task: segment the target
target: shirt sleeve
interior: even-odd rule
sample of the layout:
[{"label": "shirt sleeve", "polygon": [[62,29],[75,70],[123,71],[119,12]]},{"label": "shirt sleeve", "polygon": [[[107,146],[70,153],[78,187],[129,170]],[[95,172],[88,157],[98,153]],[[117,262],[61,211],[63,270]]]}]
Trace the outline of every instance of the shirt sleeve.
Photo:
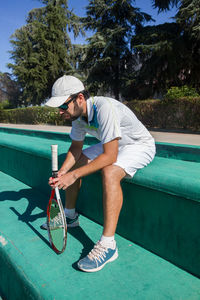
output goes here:
[{"label": "shirt sleeve", "polygon": [[70,136],[71,139],[77,141],[83,141],[85,137],[86,133],[85,128],[84,130],[84,126],[81,125],[81,121],[79,119],[72,122],[72,127],[71,131]]},{"label": "shirt sleeve", "polygon": [[100,129],[101,140],[102,144],[104,144],[113,140],[117,138],[121,139],[121,135],[120,122],[119,118],[117,114],[116,109],[112,103],[111,102],[107,102],[102,106],[101,107],[98,113],[98,118]]}]

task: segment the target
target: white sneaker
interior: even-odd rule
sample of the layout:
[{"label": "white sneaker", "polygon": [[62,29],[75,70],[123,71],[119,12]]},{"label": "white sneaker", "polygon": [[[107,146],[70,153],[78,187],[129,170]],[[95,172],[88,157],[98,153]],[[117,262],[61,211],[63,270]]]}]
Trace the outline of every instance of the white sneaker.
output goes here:
[{"label": "white sneaker", "polygon": [[113,248],[109,248],[105,246],[100,242],[102,241],[98,241],[97,243],[88,255],[84,258],[79,261],[78,264],[79,269],[86,272],[95,272],[100,270],[109,262],[111,262],[118,258],[118,251],[115,240],[114,243]]}]

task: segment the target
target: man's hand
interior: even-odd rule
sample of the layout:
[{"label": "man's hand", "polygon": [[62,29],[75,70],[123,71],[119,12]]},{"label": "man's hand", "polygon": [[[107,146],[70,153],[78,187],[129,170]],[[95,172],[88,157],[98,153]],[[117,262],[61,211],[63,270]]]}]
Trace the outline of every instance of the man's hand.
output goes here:
[{"label": "man's hand", "polygon": [[[57,174],[57,178],[59,178],[65,174],[66,174],[66,170],[65,172],[64,170],[60,169]],[[54,188],[54,180],[55,178],[54,177],[50,177],[49,180],[48,184],[53,188]]]},{"label": "man's hand", "polygon": [[[69,150],[67,154],[66,158],[62,166],[58,172],[57,176],[57,180],[58,179],[60,178],[68,172],[74,165],[79,158],[81,154],[83,146],[83,141],[75,141],[73,140]],[[49,180],[48,184],[53,188],[55,188],[55,181],[56,183],[59,181],[54,179],[56,178],[50,177]]]},{"label": "man's hand", "polygon": [[58,178],[62,176],[67,173],[64,169],[61,168],[58,172],[57,176]]},{"label": "man's hand", "polygon": [[77,180],[77,177],[76,177],[74,172],[69,172],[69,173],[62,175],[58,176],[60,177],[52,178],[52,176],[49,180],[49,184],[52,188],[59,187],[57,188],[61,189],[65,190]]}]

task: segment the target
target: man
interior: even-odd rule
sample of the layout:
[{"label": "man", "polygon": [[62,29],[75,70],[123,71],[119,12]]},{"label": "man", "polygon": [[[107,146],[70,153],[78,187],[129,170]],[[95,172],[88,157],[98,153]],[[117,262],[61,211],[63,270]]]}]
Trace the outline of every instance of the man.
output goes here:
[{"label": "man", "polygon": [[[145,166],[152,161],[155,155],[155,144],[154,140],[150,134],[130,109],[118,101],[108,97],[90,97],[85,90],[82,82],[78,79],[72,76],[68,76],[64,75],[55,82],[52,89],[52,96],[46,105],[52,107],[58,107],[60,111],[60,115],[66,119],[72,120],[72,128],[70,136],[72,140],[71,145],[64,162],[58,173],[58,178],[49,178],[49,184],[53,187],[58,186],[58,188],[66,190],[66,196],[65,211],[67,222],[69,227],[79,226],[78,214],[74,211],[82,177],[100,170],[102,171],[103,187],[103,203],[104,223],[102,236],[89,254],[78,262],[79,269],[88,272],[94,272],[103,268],[106,263],[113,261],[118,257],[118,252],[114,236],[123,200],[123,196],[120,182],[125,177],[133,177],[137,170]],[[96,137],[100,142],[82,151],[84,139],[87,132]]]}]

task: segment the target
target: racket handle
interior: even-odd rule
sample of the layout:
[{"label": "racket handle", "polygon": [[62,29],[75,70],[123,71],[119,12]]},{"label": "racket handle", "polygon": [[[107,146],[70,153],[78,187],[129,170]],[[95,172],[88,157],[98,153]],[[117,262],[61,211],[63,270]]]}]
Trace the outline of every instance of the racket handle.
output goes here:
[{"label": "racket handle", "polygon": [[58,187],[56,187],[55,190],[55,192],[57,200],[60,199],[60,195]]},{"label": "racket handle", "polygon": [[53,177],[57,177],[58,167],[58,145],[51,145],[51,149],[52,165],[52,175]]}]

